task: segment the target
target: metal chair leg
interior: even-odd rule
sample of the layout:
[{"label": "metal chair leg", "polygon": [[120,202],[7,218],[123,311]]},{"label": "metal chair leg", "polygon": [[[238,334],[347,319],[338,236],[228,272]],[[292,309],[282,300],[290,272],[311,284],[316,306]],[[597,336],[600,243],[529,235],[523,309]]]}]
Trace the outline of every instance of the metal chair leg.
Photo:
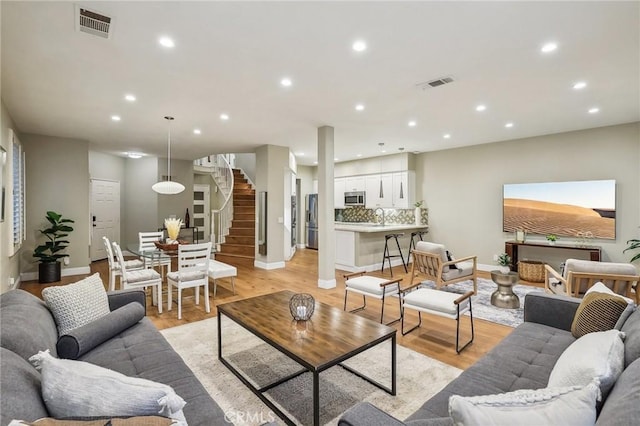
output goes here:
[{"label": "metal chair leg", "polygon": [[395,237],[396,244],[399,251],[399,255],[401,258],[402,263],[406,274],[407,272],[408,274],[407,266],[404,260],[404,257],[401,250],[398,239]]},{"label": "metal chair leg", "polygon": [[460,317],[460,305],[457,305],[456,332],[456,349],[457,355],[463,350],[470,344],[474,341],[474,329],[472,309],[472,303],[470,298],[469,300],[469,306],[471,326],[471,338],[465,345],[460,348],[459,345],[459,339]]}]

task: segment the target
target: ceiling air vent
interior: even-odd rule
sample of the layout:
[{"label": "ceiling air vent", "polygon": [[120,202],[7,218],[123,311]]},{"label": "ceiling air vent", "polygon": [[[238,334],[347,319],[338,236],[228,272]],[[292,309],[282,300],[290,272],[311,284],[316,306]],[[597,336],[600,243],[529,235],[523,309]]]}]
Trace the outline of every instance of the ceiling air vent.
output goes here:
[{"label": "ceiling air vent", "polygon": [[76,6],[76,30],[104,38],[110,38],[112,29],[112,18],[88,9]]},{"label": "ceiling air vent", "polygon": [[447,84],[451,83],[455,80],[450,76],[448,76],[425,82],[419,83],[416,86],[424,90],[441,86]]}]

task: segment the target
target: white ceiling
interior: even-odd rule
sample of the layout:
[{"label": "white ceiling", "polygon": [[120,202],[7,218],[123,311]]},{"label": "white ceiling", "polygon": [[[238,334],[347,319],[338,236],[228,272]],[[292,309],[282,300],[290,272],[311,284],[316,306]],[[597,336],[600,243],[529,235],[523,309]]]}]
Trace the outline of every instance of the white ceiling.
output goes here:
[{"label": "white ceiling", "polygon": [[[1,2],[2,98],[20,131],[88,140],[92,149],[119,154],[129,150],[166,156],[167,115],[173,115],[172,134],[173,158],[192,159],[215,153],[248,152],[263,144],[288,146],[298,157],[299,164],[312,164],[316,157],[317,126],[328,125],[335,127],[335,152],[340,161],[380,155],[378,143],[384,142],[387,153],[422,152],[630,122],[640,120],[640,2],[48,2]],[[106,40],[74,30],[75,3],[114,18],[113,36]],[[422,91],[415,84],[450,75],[455,83]],[[161,34],[174,38],[177,46],[169,51],[157,43]],[[367,40],[368,50],[356,54],[350,46],[357,39]],[[548,55],[540,52],[542,44],[554,40],[559,48]],[[293,86],[285,90],[278,83],[284,75],[293,78]],[[589,85],[579,92],[571,86],[580,79]],[[123,99],[126,93],[134,93],[138,100],[131,104]],[[360,113],[353,108],[360,101],[367,107]],[[474,111],[477,104],[487,104],[486,112]],[[218,117],[225,112],[232,118],[224,123]],[[123,117],[119,123],[109,119],[114,113]],[[597,115],[586,112],[591,107],[601,108]],[[200,136],[192,134],[194,127],[203,130]],[[409,119],[417,122],[416,127],[407,127]]]}]

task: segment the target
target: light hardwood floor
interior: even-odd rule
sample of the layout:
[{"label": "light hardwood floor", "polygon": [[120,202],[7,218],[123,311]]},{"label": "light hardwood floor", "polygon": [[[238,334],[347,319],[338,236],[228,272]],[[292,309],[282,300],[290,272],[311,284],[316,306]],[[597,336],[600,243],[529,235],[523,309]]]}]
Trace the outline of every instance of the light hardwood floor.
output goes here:
[{"label": "light hardwood floor", "polygon": [[[158,314],[157,308],[151,304],[149,295],[147,303],[147,315],[159,329],[162,329],[200,320],[217,315],[216,305],[285,289],[297,292],[310,293],[318,300],[343,309],[344,291],[343,271],[336,271],[337,288],[326,290],[317,288],[317,251],[299,248],[292,260],[286,263],[286,268],[269,271],[253,267],[253,263],[237,263],[238,275],[235,282],[236,295],[232,295],[230,282],[226,279],[218,280],[217,298],[212,298],[211,312],[206,314],[202,299],[198,307],[192,298],[183,299],[182,320],[177,320],[177,308],[174,303],[173,311],[166,311],[166,295],[164,299],[163,314]],[[475,341],[458,356],[455,351],[455,321],[425,314],[420,328],[405,336],[398,331],[398,344],[461,369],[466,369],[510,333],[512,328],[481,320],[475,318]],[[45,285],[34,282],[22,283],[21,288],[40,297],[42,289],[50,285],[61,285],[73,283],[84,276],[63,277],[61,282]],[[367,301],[367,309],[355,314],[379,321],[380,302],[370,297]],[[108,264],[106,260],[91,263],[91,273],[99,272],[106,287],[108,283]],[[392,318],[399,316],[398,304],[393,299],[386,302],[385,317]],[[401,266],[393,269],[393,277],[405,277],[402,285],[408,285],[408,278]],[[469,321],[463,321],[461,325],[461,342],[468,338]],[[406,321],[412,324],[417,322],[417,313],[407,312]],[[354,308],[363,299],[350,296],[348,308]],[[390,278],[388,268],[383,275],[379,273],[370,273],[373,275]],[[193,296],[193,290],[185,290],[182,296]],[[490,278],[488,273],[480,272],[480,276]],[[400,331],[399,322],[391,325]],[[211,283],[211,296],[214,287]]]}]

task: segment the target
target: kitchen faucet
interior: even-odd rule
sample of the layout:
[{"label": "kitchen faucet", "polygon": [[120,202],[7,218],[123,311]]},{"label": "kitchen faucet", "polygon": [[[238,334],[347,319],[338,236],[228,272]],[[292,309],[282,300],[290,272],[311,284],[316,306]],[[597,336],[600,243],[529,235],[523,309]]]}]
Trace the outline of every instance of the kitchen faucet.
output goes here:
[{"label": "kitchen faucet", "polygon": [[379,207],[374,210],[374,215],[378,216],[378,211],[380,210],[382,214],[382,220],[380,224],[383,226],[385,225],[385,213],[383,208]]}]

